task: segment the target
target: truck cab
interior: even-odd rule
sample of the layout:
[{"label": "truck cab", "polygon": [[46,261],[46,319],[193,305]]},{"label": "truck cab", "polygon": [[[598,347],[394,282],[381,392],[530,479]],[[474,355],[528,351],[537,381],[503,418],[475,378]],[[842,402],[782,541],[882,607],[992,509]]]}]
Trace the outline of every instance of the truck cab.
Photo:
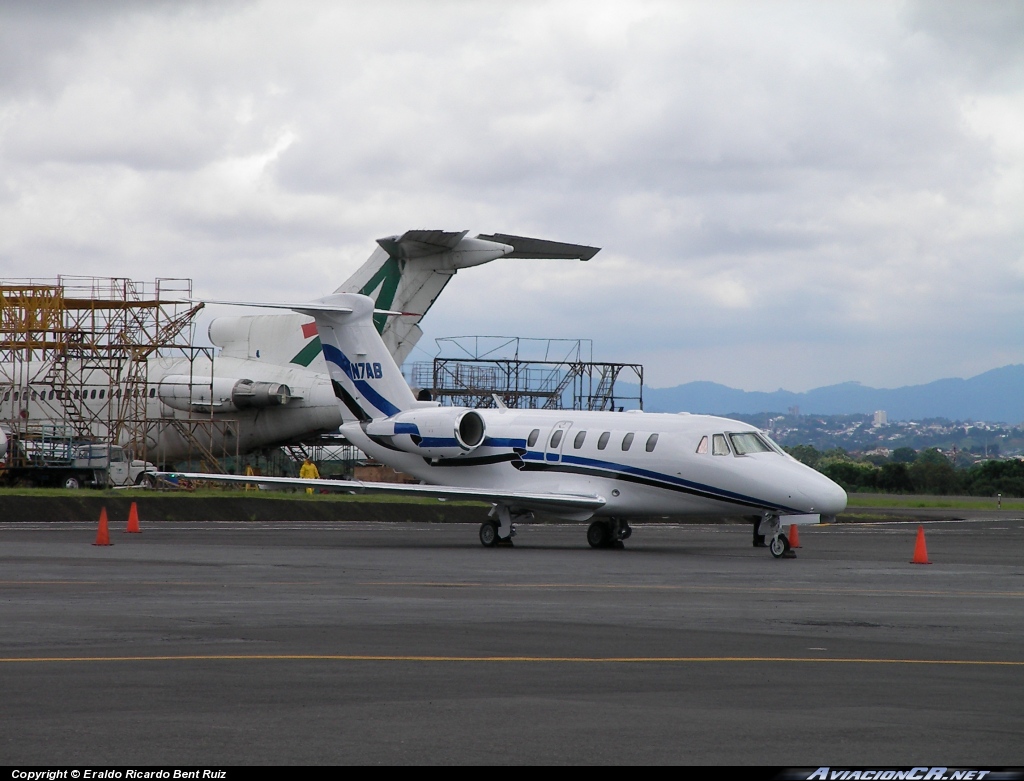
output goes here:
[{"label": "truck cab", "polygon": [[93,482],[97,487],[102,487],[102,474],[106,471],[106,484],[113,487],[121,487],[140,484],[146,479],[147,473],[154,473],[158,470],[152,463],[139,460],[129,460],[122,446],[105,443],[89,443],[78,447],[75,452],[74,463],[75,467],[95,475]]}]

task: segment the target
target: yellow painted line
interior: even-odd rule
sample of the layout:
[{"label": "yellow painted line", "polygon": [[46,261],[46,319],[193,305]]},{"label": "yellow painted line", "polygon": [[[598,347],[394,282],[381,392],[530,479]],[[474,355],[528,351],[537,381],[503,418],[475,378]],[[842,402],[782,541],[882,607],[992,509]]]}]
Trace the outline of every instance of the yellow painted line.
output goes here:
[{"label": "yellow painted line", "polygon": [[0,663],[57,663],[183,661],[310,661],[460,663],[531,663],[554,664],[677,664],[700,663],[815,663],[850,664],[886,664],[1024,667],[1024,661],[854,658],[802,657],[568,657],[546,656],[456,656],[398,655],[252,654],[222,655],[164,655],[142,656],[64,657],[22,657],[0,658]]}]

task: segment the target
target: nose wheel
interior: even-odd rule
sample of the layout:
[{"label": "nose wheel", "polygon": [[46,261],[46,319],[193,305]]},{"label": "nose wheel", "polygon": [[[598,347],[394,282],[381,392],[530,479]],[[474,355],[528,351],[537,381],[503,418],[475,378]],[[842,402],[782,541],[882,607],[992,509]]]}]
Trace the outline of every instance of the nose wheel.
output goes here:
[{"label": "nose wheel", "polygon": [[788,555],[795,556],[791,552],[790,544],[786,535],[780,532],[773,537],[769,547],[772,556],[776,558],[781,558]]}]

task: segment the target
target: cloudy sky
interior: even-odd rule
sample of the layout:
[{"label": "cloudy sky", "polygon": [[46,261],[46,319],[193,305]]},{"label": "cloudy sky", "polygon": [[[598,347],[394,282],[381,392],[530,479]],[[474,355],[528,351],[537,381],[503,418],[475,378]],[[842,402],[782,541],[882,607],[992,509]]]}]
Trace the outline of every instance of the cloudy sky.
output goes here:
[{"label": "cloudy sky", "polygon": [[649,386],[708,379],[748,390],[802,390],[848,380],[888,388],[1024,362],[1024,4],[1017,2],[472,2],[5,2],[0,5],[0,279],[58,276],[192,277],[197,295],[298,301],[331,292],[370,254],[376,238],[418,228],[512,233],[601,246],[591,262],[502,261],[459,273],[423,324],[426,335],[414,357],[429,358],[435,336],[484,334],[593,339],[595,359],[644,362]]}]

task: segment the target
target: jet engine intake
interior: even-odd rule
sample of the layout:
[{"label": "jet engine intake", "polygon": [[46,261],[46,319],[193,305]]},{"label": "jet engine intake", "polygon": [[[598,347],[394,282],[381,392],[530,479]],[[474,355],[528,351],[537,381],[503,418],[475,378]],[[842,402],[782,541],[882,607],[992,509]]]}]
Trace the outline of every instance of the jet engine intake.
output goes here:
[{"label": "jet engine intake", "polygon": [[210,383],[183,375],[169,375],[160,382],[158,392],[162,402],[173,409],[184,411],[215,412],[234,412],[247,409],[258,409],[286,405],[292,397],[291,389],[286,384],[271,382],[261,382],[245,379],[214,377]]},{"label": "jet engine intake", "polygon": [[486,430],[485,420],[477,411],[471,410],[435,407],[405,411],[387,419],[374,421],[367,425],[366,434],[379,443],[392,448],[431,458],[452,458],[472,452],[484,442]]}]

